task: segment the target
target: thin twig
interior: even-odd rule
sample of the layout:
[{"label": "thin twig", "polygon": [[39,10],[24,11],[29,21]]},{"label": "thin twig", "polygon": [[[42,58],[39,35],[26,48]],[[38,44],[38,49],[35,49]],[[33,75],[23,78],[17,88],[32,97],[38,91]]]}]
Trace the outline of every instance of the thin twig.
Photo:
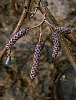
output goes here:
[{"label": "thin twig", "polygon": [[31,12],[31,14],[30,18],[33,18],[33,15],[34,17],[38,9],[37,7],[36,7],[34,12]]},{"label": "thin twig", "polygon": [[55,28],[55,26],[50,23],[46,20],[45,21],[46,23],[53,28]]},{"label": "thin twig", "polygon": [[11,0],[11,1],[13,5],[13,7],[16,13],[19,9],[18,8],[17,0]]},{"label": "thin twig", "polygon": [[33,28],[28,28],[27,31],[29,31],[33,29],[41,26],[45,21],[45,15],[44,18],[39,24],[32,27]]}]

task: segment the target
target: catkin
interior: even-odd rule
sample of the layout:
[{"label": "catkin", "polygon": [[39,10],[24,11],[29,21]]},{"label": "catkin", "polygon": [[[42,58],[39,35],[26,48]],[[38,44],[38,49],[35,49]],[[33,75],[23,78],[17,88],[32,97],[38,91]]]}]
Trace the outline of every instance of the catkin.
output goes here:
[{"label": "catkin", "polygon": [[24,29],[22,29],[18,32],[12,37],[11,38],[6,46],[7,49],[11,48],[17,41],[19,39],[26,34],[26,29],[22,28]]},{"label": "catkin", "polygon": [[53,31],[52,34],[53,46],[53,50],[52,55],[53,59],[54,57],[55,59],[58,54],[59,48],[60,45],[58,36],[56,31]]},{"label": "catkin", "polygon": [[33,63],[31,68],[30,77],[32,79],[34,79],[36,75],[39,64],[40,59],[41,51],[42,50],[44,46],[44,42],[42,38],[41,38],[39,42],[38,40],[38,43],[35,48],[35,51],[33,59]]},{"label": "catkin", "polygon": [[59,33],[60,32],[66,34],[70,34],[71,32],[70,28],[63,26],[56,26],[54,30],[58,32]]},{"label": "catkin", "polygon": [[54,31],[52,33],[53,47],[53,50],[52,55],[53,59],[54,57],[55,59],[58,54],[58,52],[60,48],[59,49],[60,45],[59,39],[58,34],[59,33],[61,33],[59,32],[66,34],[70,34],[71,32],[70,28],[63,26],[56,26],[54,29]]}]

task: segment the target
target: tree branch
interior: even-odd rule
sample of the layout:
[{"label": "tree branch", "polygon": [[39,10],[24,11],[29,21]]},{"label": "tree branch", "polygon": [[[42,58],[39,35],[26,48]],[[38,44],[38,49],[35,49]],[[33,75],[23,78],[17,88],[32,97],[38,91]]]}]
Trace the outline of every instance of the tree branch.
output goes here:
[{"label": "tree branch", "polygon": [[[67,54],[67,56],[69,59],[75,71],[76,71],[76,58],[72,53],[70,49],[66,40],[62,34],[59,34],[59,35],[61,41],[61,45],[63,49],[64,49],[66,54]],[[44,4],[42,1],[41,1],[39,9],[40,10],[42,14],[46,14],[47,21],[51,24],[55,26],[56,26],[60,25],[58,23],[52,14],[49,10]],[[69,40],[75,43],[70,37],[66,36]]]},{"label": "tree branch", "polygon": [[[69,59],[72,65],[76,72],[76,59],[72,53],[70,49],[66,40],[66,39],[70,40],[76,47],[76,44],[74,40],[68,35],[59,34],[60,39],[61,41],[61,45],[62,47],[65,51],[67,55],[67,56]],[[47,7],[46,5],[45,7],[45,5],[42,1],[43,0],[34,0],[37,2],[41,1],[40,3],[39,9],[42,14],[45,14],[46,18],[47,21],[54,26],[59,26],[58,22],[56,20],[52,14]],[[22,25],[25,18],[27,14],[30,7],[30,4],[31,0],[26,0],[25,0],[25,4],[26,2],[27,1],[27,11],[25,8],[23,11],[19,21],[14,31],[11,36],[12,38],[12,35],[16,34],[19,30]],[[0,54],[0,60],[1,60],[5,53],[7,49],[5,48],[7,47],[5,47]],[[50,27],[50,29],[51,29],[51,28]]]},{"label": "tree branch", "polygon": [[[16,34],[19,30],[22,25],[25,18],[28,12],[30,5],[31,0],[25,0],[25,2],[27,5],[27,12],[25,8],[24,8],[19,21],[14,31],[11,36],[12,38],[12,35]],[[4,55],[7,49],[5,48],[7,47],[5,47],[0,54],[0,60],[1,62],[2,58]]]}]

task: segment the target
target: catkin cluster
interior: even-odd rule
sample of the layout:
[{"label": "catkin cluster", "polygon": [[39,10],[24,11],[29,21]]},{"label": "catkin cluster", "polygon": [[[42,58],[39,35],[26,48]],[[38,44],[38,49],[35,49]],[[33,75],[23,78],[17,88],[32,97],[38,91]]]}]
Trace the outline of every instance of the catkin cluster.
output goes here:
[{"label": "catkin cluster", "polygon": [[[43,36],[39,37],[39,40],[35,48],[35,51],[33,59],[33,63],[31,68],[30,77],[32,80],[34,79],[37,73],[38,68],[40,60],[41,52],[44,46],[44,42],[42,38],[42,37]],[[60,48],[60,43],[58,35],[58,33],[70,34],[71,32],[71,30],[69,28],[61,26],[56,26],[53,31],[52,33],[53,47],[52,57],[55,58],[56,58],[56,57],[58,54],[58,52]],[[6,46],[7,50],[10,49],[11,49],[11,48],[17,41],[19,39],[27,33],[26,30],[27,29],[22,28],[24,29],[22,29],[10,38],[10,39],[7,45]],[[8,62],[10,58],[10,57],[9,55],[6,61],[6,64],[8,64]]]}]

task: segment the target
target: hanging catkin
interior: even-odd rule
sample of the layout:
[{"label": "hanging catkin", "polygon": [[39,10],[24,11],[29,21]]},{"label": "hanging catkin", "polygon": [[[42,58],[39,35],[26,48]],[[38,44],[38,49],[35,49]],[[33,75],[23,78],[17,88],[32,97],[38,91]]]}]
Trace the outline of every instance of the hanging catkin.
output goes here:
[{"label": "hanging catkin", "polygon": [[53,50],[52,55],[53,59],[54,57],[55,59],[58,54],[58,52],[60,48],[59,49],[60,45],[59,39],[58,34],[59,33],[61,33],[59,32],[66,34],[70,34],[71,32],[70,28],[63,26],[56,26],[54,29],[54,31],[52,33],[53,47]]},{"label": "hanging catkin", "polygon": [[6,46],[7,49],[11,48],[17,41],[19,39],[26,34],[26,29],[22,28],[24,29],[22,29],[18,32],[12,37],[11,38]]},{"label": "hanging catkin", "polygon": [[31,68],[30,77],[32,79],[34,79],[36,75],[39,64],[41,52],[42,48],[43,50],[44,44],[44,40],[43,42],[42,36],[41,38],[38,42],[38,43],[35,48],[35,51],[33,59],[33,63]]},{"label": "hanging catkin", "polygon": [[56,31],[53,31],[52,34],[53,45],[53,49],[52,56],[54,58],[58,55],[59,47],[60,45],[58,36]]}]

